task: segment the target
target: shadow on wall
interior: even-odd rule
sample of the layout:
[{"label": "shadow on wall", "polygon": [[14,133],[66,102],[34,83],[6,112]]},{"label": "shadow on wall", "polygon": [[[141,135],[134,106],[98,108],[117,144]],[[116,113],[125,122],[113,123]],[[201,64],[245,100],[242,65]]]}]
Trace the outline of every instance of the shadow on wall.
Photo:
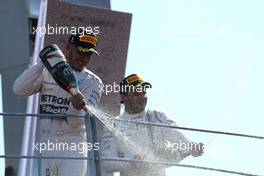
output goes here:
[{"label": "shadow on wall", "polygon": [[15,169],[11,166],[9,166],[5,168],[5,176],[16,176],[16,174]]}]

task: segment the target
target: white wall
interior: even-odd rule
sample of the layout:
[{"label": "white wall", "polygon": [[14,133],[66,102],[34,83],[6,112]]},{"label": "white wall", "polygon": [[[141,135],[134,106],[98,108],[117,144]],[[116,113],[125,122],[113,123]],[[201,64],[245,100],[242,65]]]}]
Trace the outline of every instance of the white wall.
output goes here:
[{"label": "white wall", "polygon": [[[4,155],[4,136],[3,132],[4,134],[3,129],[3,118],[4,117],[0,116],[0,155]],[[0,75],[0,112],[3,112],[2,103],[2,84],[1,73]],[[2,158],[0,158],[0,173],[4,173],[5,164],[5,160]]]}]

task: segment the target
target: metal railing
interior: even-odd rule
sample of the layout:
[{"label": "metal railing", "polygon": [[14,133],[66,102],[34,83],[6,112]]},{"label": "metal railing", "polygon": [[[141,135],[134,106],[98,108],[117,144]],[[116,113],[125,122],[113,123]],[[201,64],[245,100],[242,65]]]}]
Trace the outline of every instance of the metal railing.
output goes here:
[{"label": "metal railing", "polygon": [[[116,162],[114,161],[133,162],[138,162],[145,163],[162,165],[167,166],[174,166],[179,167],[196,169],[203,170],[212,171],[231,174],[239,175],[254,176],[264,176],[264,175],[260,175],[231,170],[227,170],[223,169],[215,168],[200,166],[184,164],[181,164],[172,162],[150,161],[133,159],[109,158],[100,158],[101,161],[109,161]],[[198,132],[209,133],[224,135],[234,136],[239,137],[250,138],[259,140],[263,140],[264,136],[246,134],[229,132],[204,129],[195,128],[183,127],[168,125],[161,124],[157,123],[142,122],[131,120],[111,119],[107,119],[111,121],[126,122],[144,125],[150,125],[159,127],[176,129],[192,131]],[[13,155],[0,155],[0,158],[17,159],[35,159],[39,160],[44,159],[60,159],[81,160],[92,160],[91,158],[85,157],[70,157],[48,156],[33,156]],[[1,116],[5,118],[8,116],[8,118],[17,117],[23,117],[27,116],[49,118],[51,114],[36,114],[16,113],[0,113],[0,117]],[[76,117],[76,115],[54,115],[54,114],[51,116],[56,117]],[[79,117],[86,118],[87,116],[83,115],[85,116],[77,116]]]}]

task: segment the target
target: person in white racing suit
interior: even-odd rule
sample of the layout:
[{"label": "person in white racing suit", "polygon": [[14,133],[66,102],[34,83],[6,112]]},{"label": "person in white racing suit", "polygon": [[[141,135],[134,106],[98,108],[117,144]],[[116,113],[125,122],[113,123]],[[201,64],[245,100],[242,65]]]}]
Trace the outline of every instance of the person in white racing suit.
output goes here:
[{"label": "person in white racing suit", "polygon": [[[37,149],[41,156],[76,157],[87,157],[87,150],[93,149],[98,150],[97,144],[87,144],[85,125],[85,120],[81,117],[75,117],[78,115],[86,115],[82,109],[85,102],[90,106],[96,106],[100,101],[103,85],[101,79],[84,67],[89,63],[92,53],[99,54],[96,50],[97,39],[95,35],[87,33],[86,34],[78,33],[75,35],[71,35],[66,46],[66,58],[68,63],[74,70],[78,84],[79,89],[81,93],[72,97],[69,93],[64,90],[57,84],[41,62],[39,62],[26,70],[15,80],[13,87],[14,93],[20,96],[28,96],[40,92],[40,103],[39,112],[42,114],[69,114],[77,115],[74,117],[55,117],[51,115],[48,117],[40,117],[38,124],[38,137],[39,147]],[[86,176],[87,168],[87,160],[54,159],[42,159],[41,161],[40,176]],[[90,148],[86,149],[88,145]]]},{"label": "person in white racing suit", "polygon": [[[165,169],[170,166],[158,164],[154,161],[165,162],[169,162],[178,163],[186,157],[190,155],[195,157],[203,155],[204,145],[201,143],[196,143],[192,142],[177,129],[168,128],[131,122],[131,121],[163,124],[164,125],[176,126],[176,123],[168,118],[164,113],[154,110],[144,110],[147,103],[146,89],[152,87],[150,83],[144,81],[143,78],[135,74],[133,74],[123,79],[123,80],[120,84],[120,95],[125,107],[125,112],[120,116],[113,120],[113,124],[114,132],[111,132],[105,127],[101,143],[101,156],[103,160],[103,166],[107,172],[111,173],[114,172],[120,172],[120,176],[165,176]],[[143,161],[149,161],[155,163],[142,162]],[[106,159],[118,159],[116,161]],[[127,120],[125,121],[117,121],[115,120]],[[125,162],[121,160],[125,158]]]}]

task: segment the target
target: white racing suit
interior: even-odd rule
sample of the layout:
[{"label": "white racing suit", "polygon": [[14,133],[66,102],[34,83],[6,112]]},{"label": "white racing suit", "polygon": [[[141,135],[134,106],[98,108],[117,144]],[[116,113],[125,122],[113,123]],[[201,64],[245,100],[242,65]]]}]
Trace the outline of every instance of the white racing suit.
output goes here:
[{"label": "white racing suit", "polygon": [[[38,148],[34,148],[41,156],[78,157],[87,157],[87,150],[96,149],[100,148],[95,144],[88,144],[86,138],[86,134],[84,118],[78,117],[66,117],[64,118],[52,117],[52,115],[48,117],[40,117],[38,125]],[[58,86],[52,77],[44,67],[44,65],[40,61],[38,64],[31,67],[24,71],[16,80],[13,86],[13,89],[16,94],[22,96],[28,96],[38,92],[40,93],[40,113],[47,114],[65,114],[84,115],[84,110],[78,111],[70,104],[70,94]],[[41,159],[41,176],[82,176],[86,175],[87,167],[87,160],[47,159]],[[80,91],[84,96],[88,105],[96,106],[100,101],[102,90],[102,81],[94,74],[88,70],[85,69],[80,72],[75,72],[76,78],[78,82],[78,86]]]},{"label": "white racing suit", "polygon": [[[164,162],[172,162],[177,163],[189,155],[187,148],[176,147],[182,144],[188,145],[192,143],[185,136],[176,129],[139,124],[128,122],[118,122],[114,121],[113,127],[117,130],[113,133],[106,129],[105,128],[101,143],[101,156],[105,159],[115,158],[120,159],[133,159],[149,161],[153,162],[157,161]],[[106,160],[102,162],[104,167],[107,172],[120,172],[120,176],[165,176],[165,169],[169,166],[161,165],[156,163],[116,161],[108,161]],[[116,118],[118,119],[131,120],[141,122],[159,123],[160,124],[176,126],[175,122],[168,119],[164,113],[148,110],[137,114],[128,114],[127,112]]]}]

